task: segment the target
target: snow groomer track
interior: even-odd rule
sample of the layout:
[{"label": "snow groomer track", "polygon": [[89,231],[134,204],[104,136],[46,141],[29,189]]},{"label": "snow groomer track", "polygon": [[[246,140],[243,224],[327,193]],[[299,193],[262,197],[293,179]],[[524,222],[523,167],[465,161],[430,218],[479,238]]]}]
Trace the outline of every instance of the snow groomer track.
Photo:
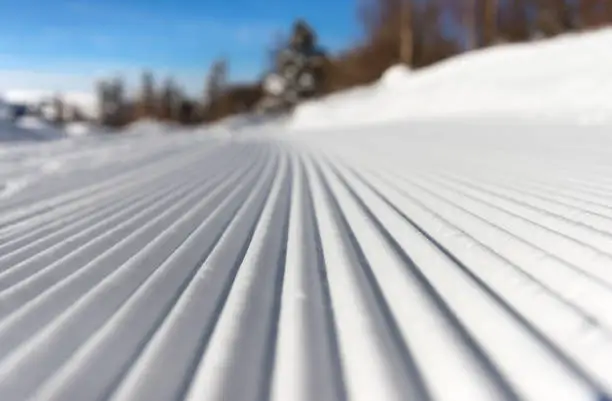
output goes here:
[{"label": "snow groomer track", "polygon": [[236,136],[178,135],[0,145],[0,250],[0,401],[64,401],[273,400],[277,401],[388,400],[607,400],[612,390],[612,140],[608,132],[564,132],[559,128],[499,127],[463,124],[419,124],[359,132],[300,134],[253,133]]}]

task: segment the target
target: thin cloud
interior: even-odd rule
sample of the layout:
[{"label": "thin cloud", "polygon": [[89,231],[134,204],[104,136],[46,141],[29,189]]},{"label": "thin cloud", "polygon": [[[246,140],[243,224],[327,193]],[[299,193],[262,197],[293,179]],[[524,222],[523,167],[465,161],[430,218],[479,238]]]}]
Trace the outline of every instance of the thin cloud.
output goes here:
[{"label": "thin cloud", "polygon": [[202,92],[208,67],[211,61],[220,55],[230,58],[232,78],[241,81],[253,79],[261,69],[259,53],[263,54],[278,30],[278,24],[259,21],[237,20],[220,20],[202,16],[178,15],[167,16],[151,10],[141,10],[128,5],[120,6],[82,0],[59,1],[56,5],[68,17],[59,21],[51,21],[14,38],[9,35],[0,36],[0,48],[4,48],[5,54],[0,54],[0,92],[13,89],[56,91],[94,91],[96,80],[116,76],[124,77],[129,88],[139,86],[141,73],[145,69],[153,71],[160,81],[166,77],[171,76],[184,86],[189,95],[196,96]]},{"label": "thin cloud", "polygon": [[21,70],[0,70],[0,92],[15,90],[33,90],[47,92],[80,91],[92,91],[92,84],[96,80],[90,75],[84,75],[65,73]]},{"label": "thin cloud", "polygon": [[[124,81],[128,94],[134,95],[140,88],[142,73],[145,68],[138,65],[129,65],[120,63],[103,65],[98,63],[73,61],[58,63],[33,69],[23,68],[0,68],[0,93],[15,90],[53,92],[83,92],[94,93],[97,81],[114,77],[119,77]],[[156,78],[157,84],[161,84],[164,79],[170,77],[184,90],[186,95],[197,98],[203,93],[206,77],[206,71],[197,69],[178,69],[146,68],[153,73]],[[250,81],[256,74],[259,67],[255,64],[237,64],[232,69],[232,79],[238,81]],[[0,54],[0,64],[10,58],[14,63],[19,59]]]},{"label": "thin cloud", "polygon": [[[251,45],[257,43],[267,43],[279,27],[277,23],[254,20],[229,20],[217,19],[205,16],[195,16],[187,14],[164,15],[144,9],[138,9],[126,5],[118,6],[114,4],[110,6],[100,2],[95,3],[82,0],[73,0],[63,3],[64,9],[75,17],[88,22],[88,26],[74,27],[64,27],[68,30],[75,30],[74,34],[89,30],[89,34],[96,35],[102,34],[97,29],[101,29],[107,34],[114,29],[118,31],[125,31],[125,27],[138,27],[130,30],[130,36],[127,40],[174,40],[185,39],[192,35],[202,41],[214,38],[218,41],[231,42],[236,45]],[[122,35],[123,40],[127,39]]]}]

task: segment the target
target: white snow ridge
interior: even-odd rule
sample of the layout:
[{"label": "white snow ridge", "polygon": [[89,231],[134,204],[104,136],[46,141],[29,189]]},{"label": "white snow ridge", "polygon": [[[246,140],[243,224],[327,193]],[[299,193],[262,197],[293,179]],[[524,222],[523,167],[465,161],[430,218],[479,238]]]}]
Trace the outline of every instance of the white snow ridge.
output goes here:
[{"label": "white snow ridge", "polygon": [[535,118],[595,123],[612,122],[612,54],[609,50],[612,46],[612,29],[606,29],[599,32],[586,34],[568,34],[553,40],[524,44],[500,46],[464,54],[429,68],[410,73],[400,67],[393,68],[374,86],[331,97],[325,101],[306,104],[299,109],[293,125],[298,128],[322,128],[351,126],[409,119],[418,120],[425,118],[464,117],[478,118],[492,116],[511,118]]},{"label": "white snow ridge", "polygon": [[[612,390],[612,144],[609,126],[588,126],[558,122],[466,116],[384,120],[392,112],[381,103],[379,123],[364,127],[328,126],[325,132],[265,123],[251,129],[239,122],[211,129],[148,135],[147,123],[132,127],[132,135],[96,135],[45,142],[0,144],[0,401],[110,400],[115,401],[261,401],[367,401],[378,400],[471,401],[512,400],[609,401]],[[381,84],[326,100],[317,115],[331,123],[331,114],[369,101],[379,86],[393,91],[389,81],[418,79],[411,73],[395,69]]]}]

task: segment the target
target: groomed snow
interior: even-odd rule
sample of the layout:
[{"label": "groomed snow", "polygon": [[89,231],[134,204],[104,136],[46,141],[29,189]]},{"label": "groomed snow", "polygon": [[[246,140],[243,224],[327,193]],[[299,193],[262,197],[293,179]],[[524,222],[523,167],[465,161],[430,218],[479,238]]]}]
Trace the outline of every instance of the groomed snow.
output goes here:
[{"label": "groomed snow", "polygon": [[[285,122],[257,122],[241,116],[214,127],[182,130],[148,121],[131,126],[128,134],[69,137],[53,141],[0,143],[0,401],[57,401],[74,400],[149,401],[185,400],[290,401],[390,400],[481,401],[501,400],[612,401],[612,125],[590,126],[560,118],[557,122],[486,115],[395,120],[383,99],[394,99],[392,81],[413,82],[414,74],[394,68],[379,85],[327,100],[336,110],[371,110],[372,92],[380,92],[378,111],[389,119],[365,127],[327,126],[325,130],[289,129]],[[316,117],[329,122],[330,108],[319,106]],[[564,38],[558,42],[573,47],[576,39]],[[483,74],[496,65],[483,62]],[[0,124],[0,139],[9,126]],[[585,47],[595,40],[586,35]]]}]

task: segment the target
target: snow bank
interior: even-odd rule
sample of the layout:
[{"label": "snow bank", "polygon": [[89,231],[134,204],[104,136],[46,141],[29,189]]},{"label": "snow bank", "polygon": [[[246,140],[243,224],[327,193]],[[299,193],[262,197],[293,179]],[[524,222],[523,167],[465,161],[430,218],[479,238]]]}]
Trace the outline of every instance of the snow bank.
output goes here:
[{"label": "snow bank", "polygon": [[53,126],[48,122],[43,119],[36,117],[30,116],[19,118],[15,124],[18,127],[28,131],[38,138],[43,139],[58,139],[66,136],[64,131]]},{"label": "snow bank", "polygon": [[161,135],[166,133],[172,130],[176,126],[165,122],[161,122],[153,119],[142,119],[130,124],[124,128],[120,132],[121,134],[140,135]]},{"label": "snow bank", "polygon": [[92,134],[95,130],[92,124],[81,122],[76,123],[70,123],[65,126],[64,130],[67,135],[73,137],[77,137],[86,136]]},{"label": "snow bank", "polygon": [[66,134],[61,130],[50,125],[42,119],[30,116],[19,119],[16,123],[0,119],[0,142],[29,141],[40,141],[55,140],[65,138]]},{"label": "snow bank", "polygon": [[291,125],[295,128],[305,128],[356,125],[406,119],[423,119],[441,117],[513,116],[557,119],[561,118],[582,122],[599,122],[612,121],[612,67],[612,29],[607,29],[596,32],[566,35],[552,40],[516,45],[506,45],[470,53],[422,70],[412,72],[400,67],[394,67],[376,84],[303,105],[297,109]]},{"label": "snow bank", "polygon": [[4,99],[0,97],[0,121],[4,120],[8,120],[10,116],[10,111],[9,106]]},{"label": "snow bank", "polygon": [[0,144],[8,142],[37,141],[43,141],[59,139],[63,137],[62,133],[54,130],[36,129],[31,129],[25,128],[15,125],[8,121],[4,121],[0,120]]},{"label": "snow bank", "polygon": [[47,122],[40,118],[31,116],[27,116],[17,120],[16,125],[21,128],[35,130],[39,130],[49,129],[53,128]]},{"label": "snow bank", "polygon": [[14,141],[19,139],[21,135],[24,130],[18,128],[6,121],[0,120],[0,146],[4,142],[9,142]]},{"label": "snow bank", "polygon": [[214,124],[211,128],[220,131],[242,132],[246,130],[261,129],[265,128],[266,129],[282,128],[287,123],[288,119],[287,117],[281,116],[238,115],[238,116],[229,117]]},{"label": "snow bank", "polygon": [[271,134],[274,135],[280,131],[285,135],[288,122],[290,121],[289,117],[277,117],[243,114],[241,115],[231,116],[211,124],[204,124],[191,128],[183,128],[181,131],[189,135],[193,134],[206,141],[211,139],[220,140],[230,140],[232,141],[264,136]]}]

